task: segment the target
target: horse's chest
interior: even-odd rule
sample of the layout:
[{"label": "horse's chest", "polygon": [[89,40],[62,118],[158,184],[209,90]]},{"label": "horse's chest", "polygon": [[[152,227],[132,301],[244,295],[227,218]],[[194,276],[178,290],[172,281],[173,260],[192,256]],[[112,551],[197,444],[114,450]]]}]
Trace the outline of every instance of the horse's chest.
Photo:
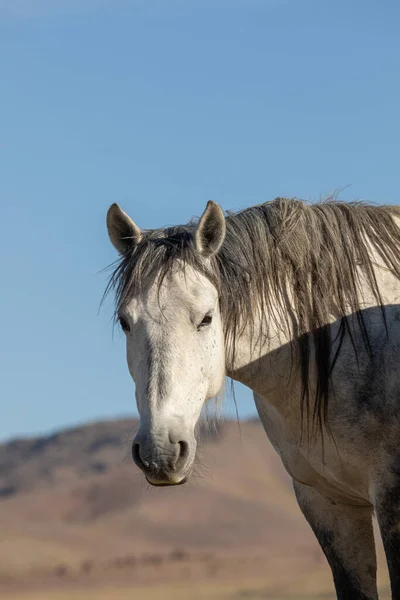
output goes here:
[{"label": "horse's chest", "polygon": [[348,463],[337,457],[330,456],[328,448],[323,461],[321,448],[314,449],[310,452],[302,450],[297,442],[299,422],[295,420],[292,424],[289,418],[284,421],[276,409],[262,398],[255,395],[256,405],[264,428],[270,441],[280,456],[285,469],[294,480],[306,485],[315,487],[337,501],[347,501],[364,504],[368,497],[368,482],[362,474],[364,470],[356,465],[349,468]]}]

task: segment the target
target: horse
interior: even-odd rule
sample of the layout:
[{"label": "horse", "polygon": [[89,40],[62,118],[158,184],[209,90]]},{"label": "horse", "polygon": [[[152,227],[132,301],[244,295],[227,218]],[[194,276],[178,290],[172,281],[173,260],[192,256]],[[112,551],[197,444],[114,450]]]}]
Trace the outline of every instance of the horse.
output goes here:
[{"label": "horse", "polygon": [[201,217],[185,225],[142,231],[116,203],[106,213],[109,238],[120,255],[105,290],[115,294],[115,316],[126,335],[127,363],[135,385],[140,424],[132,445],[133,459],[152,486],[182,485],[190,478],[196,454],[197,425],[205,403],[221,395],[226,377],[241,382],[253,391],[255,404],[264,429],[292,479],[296,498],[329,563],[338,600],[377,600],[376,559],[372,520],[375,513],[385,548],[393,598],[400,600],[400,219],[400,207],[329,199],[315,204],[292,198],[280,198],[233,213],[225,213],[217,203],[209,201]]}]

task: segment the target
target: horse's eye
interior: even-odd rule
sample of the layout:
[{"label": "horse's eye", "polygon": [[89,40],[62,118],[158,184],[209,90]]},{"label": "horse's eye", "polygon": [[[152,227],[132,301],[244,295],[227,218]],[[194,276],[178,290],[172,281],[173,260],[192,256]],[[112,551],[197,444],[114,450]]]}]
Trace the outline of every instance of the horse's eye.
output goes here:
[{"label": "horse's eye", "polygon": [[129,332],[130,330],[129,324],[127,322],[123,317],[119,317],[119,320],[118,318],[121,327],[124,332]]},{"label": "horse's eye", "polygon": [[201,322],[198,327],[199,329],[205,327],[209,326],[212,322],[212,315],[208,313],[209,314],[206,314]]}]

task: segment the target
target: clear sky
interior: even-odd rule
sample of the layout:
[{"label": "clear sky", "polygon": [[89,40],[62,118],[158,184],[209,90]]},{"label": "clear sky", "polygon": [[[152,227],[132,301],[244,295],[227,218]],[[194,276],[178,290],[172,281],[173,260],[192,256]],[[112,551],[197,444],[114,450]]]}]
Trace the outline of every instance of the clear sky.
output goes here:
[{"label": "clear sky", "polygon": [[[0,0],[0,201],[1,205],[0,438],[49,431],[85,421],[135,413],[134,390],[125,363],[123,334],[111,328],[111,300],[97,313],[107,276],[99,271],[116,258],[105,231],[105,215],[109,204],[117,200],[142,228],[183,222],[201,213],[208,199],[214,199],[225,209],[238,209],[285,194],[315,200],[343,187],[342,198],[395,203],[400,192],[399,146],[400,134],[400,5],[397,0],[156,0]],[[238,387],[239,413],[244,416],[254,413],[250,393]],[[232,401],[227,401],[227,410],[232,414]]]}]

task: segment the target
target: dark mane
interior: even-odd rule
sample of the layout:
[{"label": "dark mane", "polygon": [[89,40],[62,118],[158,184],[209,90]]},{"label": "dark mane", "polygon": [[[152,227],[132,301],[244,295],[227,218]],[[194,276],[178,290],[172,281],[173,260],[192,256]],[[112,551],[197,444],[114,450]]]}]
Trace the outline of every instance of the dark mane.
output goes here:
[{"label": "dark mane", "polygon": [[[349,312],[356,314],[368,348],[368,340],[360,306],[360,269],[378,307],[383,304],[375,277],[371,255],[371,247],[375,250],[383,265],[400,279],[400,232],[392,216],[400,216],[399,208],[392,206],[376,206],[360,203],[344,203],[332,200],[312,205],[293,199],[279,198],[271,202],[252,207],[236,214],[228,214],[226,221],[226,238],[217,256],[212,258],[211,267],[206,267],[194,247],[193,236],[197,223],[145,232],[142,241],[120,260],[110,279],[106,292],[115,290],[117,309],[128,302],[146,280],[154,273],[162,273],[161,281],[179,259],[183,265],[189,265],[204,273],[218,289],[226,339],[231,343],[244,327],[249,327],[255,340],[268,333],[268,321],[271,317],[283,324],[294,334],[294,344],[299,353],[302,378],[302,408],[321,429],[327,415],[330,376],[341,345],[332,358],[332,346],[329,323],[333,312],[341,321],[340,342],[346,332],[351,333],[345,317]],[[310,407],[310,387],[311,345],[313,341],[317,378],[314,404]],[[260,317],[262,326],[255,326],[256,318]]]}]

